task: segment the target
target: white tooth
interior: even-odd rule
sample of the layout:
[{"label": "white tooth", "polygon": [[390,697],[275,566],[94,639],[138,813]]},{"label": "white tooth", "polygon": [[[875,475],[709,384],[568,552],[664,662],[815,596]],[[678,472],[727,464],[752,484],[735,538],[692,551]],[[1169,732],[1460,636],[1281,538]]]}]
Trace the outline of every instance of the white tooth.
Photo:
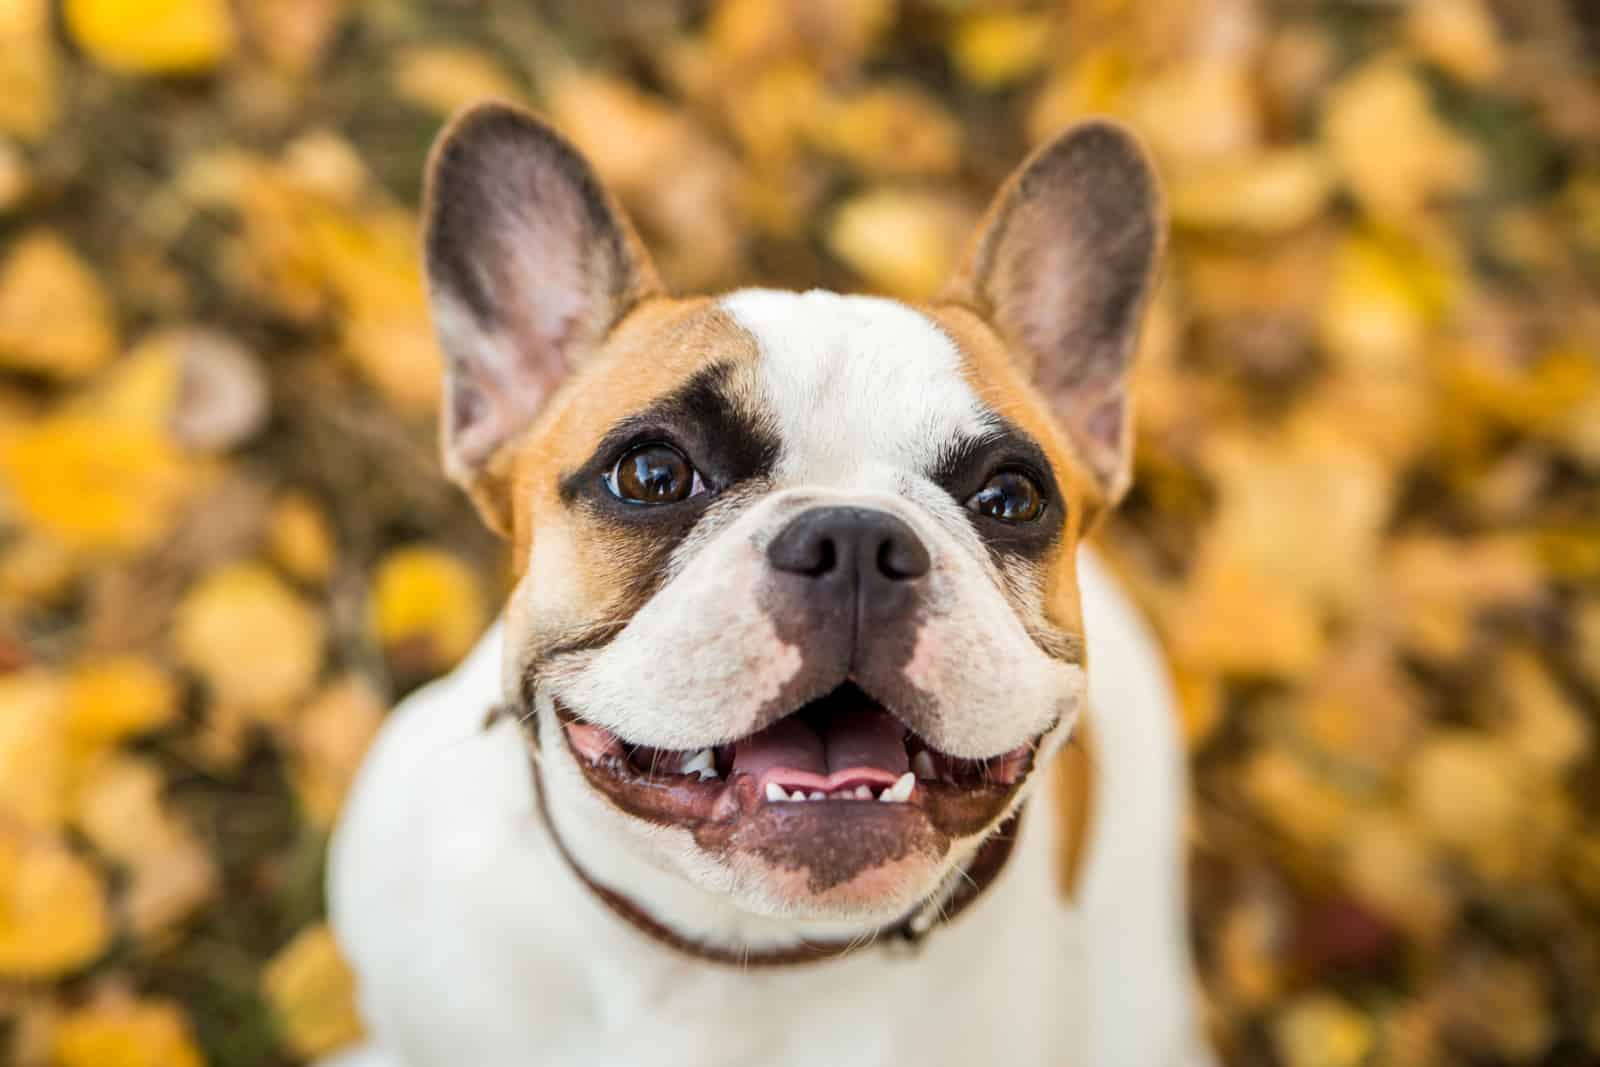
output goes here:
[{"label": "white tooth", "polygon": [[879,797],[880,802],[904,802],[908,801],[915,786],[915,775],[908,771],[899,778],[893,785],[886,789]]},{"label": "white tooth", "polygon": [[870,786],[864,784],[858,786],[854,793],[856,799],[868,800],[873,799],[873,793]]},{"label": "white tooth", "polygon": [[925,750],[921,750],[912,759],[911,766],[916,778],[930,780],[937,779],[937,773],[931,755]]},{"label": "white tooth", "polygon": [[809,795],[809,800],[816,801],[826,799],[826,794],[820,791],[812,791]]},{"label": "white tooth", "polygon": [[765,788],[765,797],[768,802],[786,801],[790,798],[782,786],[775,782],[768,782]]},{"label": "white tooth", "polygon": [[715,769],[714,754],[710,748],[704,748],[693,754],[682,766],[681,773],[685,774],[698,773],[701,780],[720,777]]}]

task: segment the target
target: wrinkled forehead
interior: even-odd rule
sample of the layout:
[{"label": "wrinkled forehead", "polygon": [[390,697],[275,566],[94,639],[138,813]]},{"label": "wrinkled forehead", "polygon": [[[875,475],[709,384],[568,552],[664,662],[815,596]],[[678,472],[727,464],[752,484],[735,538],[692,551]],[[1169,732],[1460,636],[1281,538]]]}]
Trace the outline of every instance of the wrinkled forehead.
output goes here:
[{"label": "wrinkled forehead", "polygon": [[926,314],[892,300],[819,291],[798,293],[751,289],[722,297],[717,307],[750,337],[755,358],[745,374],[750,398],[776,439],[778,454],[772,475],[776,483],[819,482],[837,485],[878,482],[896,472],[930,470],[945,453],[994,430],[996,421],[969,384],[959,348]]}]

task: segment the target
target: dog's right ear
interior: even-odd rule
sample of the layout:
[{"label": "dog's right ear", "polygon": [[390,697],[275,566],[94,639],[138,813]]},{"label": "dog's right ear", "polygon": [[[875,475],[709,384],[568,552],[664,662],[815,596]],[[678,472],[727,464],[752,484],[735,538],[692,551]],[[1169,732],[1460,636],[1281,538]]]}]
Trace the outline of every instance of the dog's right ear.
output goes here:
[{"label": "dog's right ear", "polygon": [[505,446],[527,430],[561,381],[636,303],[661,291],[660,282],[632,228],[576,149],[544,123],[515,107],[494,103],[473,107],[457,117],[437,141],[429,165],[424,214],[424,242],[430,305],[446,363],[441,433],[445,472],[469,493],[490,525],[505,534],[511,527]]}]

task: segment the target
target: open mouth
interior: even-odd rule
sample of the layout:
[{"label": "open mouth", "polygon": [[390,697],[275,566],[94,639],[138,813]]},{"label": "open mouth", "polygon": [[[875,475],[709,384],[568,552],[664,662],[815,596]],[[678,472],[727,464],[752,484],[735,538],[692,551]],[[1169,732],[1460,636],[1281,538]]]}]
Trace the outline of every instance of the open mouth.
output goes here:
[{"label": "open mouth", "polygon": [[693,826],[732,822],[745,815],[814,808],[844,815],[914,815],[926,818],[938,832],[951,836],[977,832],[999,815],[1033,765],[1033,741],[985,759],[966,759],[942,753],[853,683],[847,682],[761,730],[732,742],[693,750],[671,750],[632,745],[610,730],[585,722],[558,703],[557,709],[569,744],[590,782],[632,814],[662,822]]}]

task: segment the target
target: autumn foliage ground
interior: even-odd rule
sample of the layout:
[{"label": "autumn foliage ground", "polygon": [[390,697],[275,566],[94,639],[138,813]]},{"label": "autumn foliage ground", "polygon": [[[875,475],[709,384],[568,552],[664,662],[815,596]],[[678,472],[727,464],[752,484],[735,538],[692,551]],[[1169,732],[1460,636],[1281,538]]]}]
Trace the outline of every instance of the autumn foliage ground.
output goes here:
[{"label": "autumn foliage ground", "polygon": [[935,0],[501,3],[488,0],[13,0],[0,4],[0,1062],[26,1067],[250,1067],[298,1063],[355,1036],[349,982],[320,918],[325,838],[358,758],[391,702],[462,655],[504,594],[501,551],[438,474],[431,423],[439,375],[417,273],[415,211],[426,146],[449,111],[487,94],[529,101],[570,131],[638,219],[670,281],[691,291],[754,282],[926,294],[989,194],[1028,147],[1080,115],[1119,115],[1145,135],[1168,183],[1174,234],[1139,373],[1139,487],[1099,540],[1168,640],[1194,759],[1193,916],[1211,1015],[1230,1064],[1287,1066],[1591,1064],[1600,1060],[1600,337],[1600,23],[1591,4],[1558,0],[1078,0],[1053,6]]}]

